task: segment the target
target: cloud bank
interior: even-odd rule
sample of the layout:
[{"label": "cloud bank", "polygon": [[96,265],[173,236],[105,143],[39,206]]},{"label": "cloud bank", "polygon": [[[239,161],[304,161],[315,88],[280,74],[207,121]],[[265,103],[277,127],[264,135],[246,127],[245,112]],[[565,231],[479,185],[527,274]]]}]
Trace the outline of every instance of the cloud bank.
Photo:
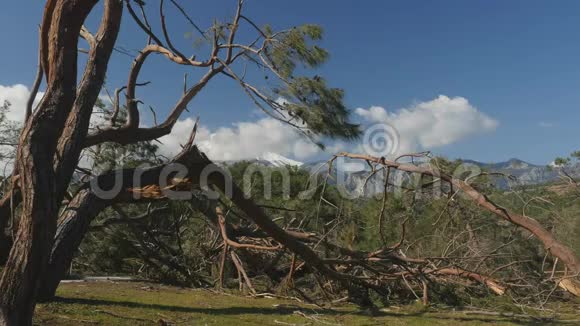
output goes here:
[{"label": "cloud bank", "polygon": [[374,106],[367,109],[359,108],[355,110],[355,114],[359,116],[368,124],[385,123],[395,128],[399,135],[399,154],[422,150],[429,150],[452,144],[476,135],[492,131],[498,127],[499,123],[470,104],[466,98],[460,97],[449,97],[441,95],[430,101],[417,103],[410,107],[400,109],[394,112],[389,112],[383,107]]},{"label": "cloud bank", "polygon": [[[201,149],[213,160],[240,160],[257,158],[267,153],[272,152],[301,159],[306,159],[318,153],[320,149],[299,134],[290,126],[272,118],[263,118],[253,122],[238,122],[229,127],[222,127],[212,130],[202,125],[197,131],[196,142]],[[177,121],[171,134],[161,138],[161,152],[167,156],[173,156],[181,150],[181,145],[186,141],[195,123],[192,118]]]},{"label": "cloud bank", "polygon": [[[433,100],[416,103],[408,107],[389,112],[384,107],[357,108],[352,116],[360,121],[363,131],[371,128],[375,125],[385,123],[395,128],[398,134],[398,154],[413,152],[419,150],[429,150],[456,143],[473,136],[495,130],[499,123],[475,107],[465,98],[440,95]],[[318,155],[329,155],[343,150],[361,152],[365,148],[362,143],[327,142],[327,150],[323,154],[319,148],[299,134],[290,126],[269,117],[252,121],[238,122],[228,126],[211,129],[202,125],[198,130],[196,142],[212,160],[233,160],[252,159],[271,152],[301,160],[308,160]],[[11,108],[7,115],[8,119],[21,122],[24,118],[26,102],[30,93],[25,85],[17,84],[9,86],[0,86],[0,104],[6,100],[11,103]],[[195,122],[189,117],[178,121],[171,134],[161,138],[160,152],[170,158],[179,152],[182,144],[186,142]],[[44,94],[40,91],[36,98],[35,106]]]},{"label": "cloud bank", "polygon": [[[30,90],[25,85],[19,84],[14,84],[16,85],[6,86],[0,85],[0,105],[3,105],[6,100],[11,104],[11,109],[7,113],[6,117],[10,120],[20,122],[22,122],[24,119],[26,108],[26,103],[30,94]],[[43,92],[38,92],[35,98],[33,106],[34,108],[36,106],[44,94]]]}]

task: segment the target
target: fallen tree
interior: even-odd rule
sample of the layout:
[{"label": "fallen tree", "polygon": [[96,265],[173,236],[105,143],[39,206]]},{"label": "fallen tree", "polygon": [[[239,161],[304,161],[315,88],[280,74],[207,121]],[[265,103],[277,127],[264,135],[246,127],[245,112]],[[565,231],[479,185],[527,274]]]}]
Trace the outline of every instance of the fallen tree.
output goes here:
[{"label": "fallen tree", "polygon": [[437,178],[450,184],[452,193],[456,188],[460,190],[480,207],[490,212],[508,222],[529,231],[543,243],[545,249],[565,264],[570,273],[557,281],[560,286],[577,296],[580,296],[580,282],[573,280],[580,275],[580,260],[570,248],[556,239],[552,233],[545,228],[536,220],[530,217],[511,212],[497,205],[486,196],[478,191],[467,182],[458,178],[453,177],[444,173],[438,169],[430,165],[428,167],[401,163],[394,161],[387,160],[383,157],[375,157],[363,154],[355,154],[343,152],[336,155],[335,157],[344,157],[353,159],[357,159],[382,166],[388,170],[392,169],[421,175],[425,175]]},{"label": "fallen tree", "polygon": [[[242,212],[247,220],[260,228],[254,229],[230,224],[216,201],[206,197],[196,198],[196,208],[205,215],[210,225],[221,234],[223,240],[220,267],[220,284],[223,284],[223,272],[225,261],[231,259],[239,273],[240,279],[251,291],[255,291],[246,269],[253,268],[251,262],[243,262],[244,252],[277,252],[292,256],[292,262],[283,282],[292,283],[292,279],[304,266],[313,267],[316,273],[337,283],[340,288],[347,290],[354,286],[383,293],[385,286],[397,280],[408,284],[407,278],[418,280],[431,277],[458,277],[481,283],[498,295],[503,295],[507,289],[501,282],[490,277],[455,266],[437,266],[427,259],[410,258],[398,253],[398,245],[369,252],[349,249],[326,241],[315,233],[283,228],[271,220],[261,207],[246,197],[230,177],[228,172],[212,162],[192,144],[193,137],[177,157],[169,163],[140,171],[142,187],[133,188],[131,178],[135,173],[134,169],[115,171],[97,177],[100,190],[108,191],[115,185],[114,176],[120,175],[124,185],[118,195],[108,200],[99,199],[86,187],[78,192],[61,218],[47,273],[40,291],[43,300],[51,299],[59,282],[65,275],[80,243],[89,230],[89,226],[98,213],[109,206],[125,202],[161,201],[167,200],[175,190],[190,192],[201,187],[216,186]],[[160,180],[160,170],[176,162],[188,167],[188,174],[179,178],[167,175],[165,180]],[[139,223],[137,218],[125,218],[113,222],[106,220],[100,225],[122,223]],[[314,250],[320,245],[328,248],[327,254],[340,258],[325,257]],[[208,175],[207,184],[203,184],[204,171],[213,171]],[[172,260],[157,258],[163,264]],[[155,256],[150,252],[146,252],[150,257]],[[428,293],[425,289],[425,302]]]}]

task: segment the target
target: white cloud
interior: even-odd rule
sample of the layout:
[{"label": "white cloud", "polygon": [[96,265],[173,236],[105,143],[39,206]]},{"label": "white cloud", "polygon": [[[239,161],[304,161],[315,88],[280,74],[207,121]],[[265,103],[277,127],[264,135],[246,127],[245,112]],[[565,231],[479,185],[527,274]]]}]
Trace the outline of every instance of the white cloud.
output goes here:
[{"label": "white cloud", "polygon": [[[10,102],[10,107],[6,114],[7,120],[22,123],[24,120],[26,108],[26,103],[30,94],[29,89],[24,85],[18,84],[8,86],[0,85],[0,106],[3,106],[5,102]],[[5,176],[12,173],[13,161],[12,155],[15,153],[15,149],[11,146],[5,146],[0,146],[0,150],[6,156],[0,162],[0,175]],[[36,106],[42,97],[44,93],[39,92],[36,97],[33,105]]]},{"label": "white cloud", "polygon": [[[212,160],[235,160],[252,159],[263,155],[267,153],[272,152],[301,159],[306,159],[319,153],[319,148],[300,135],[290,126],[271,118],[263,118],[253,122],[239,122],[230,127],[222,127],[212,130],[204,126],[199,126],[196,137],[196,143]],[[193,119],[188,118],[183,120],[179,120],[173,128],[172,133],[159,139],[163,143],[159,150],[165,155],[170,157],[178,153],[181,149],[181,145],[186,142],[195,123]]]},{"label": "white cloud", "polygon": [[314,145],[311,141],[303,139],[298,139],[300,140],[295,141],[293,148],[293,156],[297,158],[298,159],[307,159],[319,153],[320,149],[318,146]]},{"label": "white cloud", "polygon": [[[480,111],[469,103],[467,98],[440,96],[433,100],[415,104],[410,107],[391,112],[381,107],[372,107],[368,109],[359,108],[355,110],[355,114],[363,118],[367,127],[379,123],[386,123],[395,128],[399,135],[399,148],[396,154],[407,153],[419,150],[427,150],[455,143],[471,136],[495,130],[499,123]],[[200,125],[195,141],[212,160],[231,160],[252,159],[272,152],[302,160],[307,160],[321,154],[320,149],[297,133],[293,128],[272,118],[263,118],[252,122],[238,122],[229,127],[222,127],[212,130]],[[181,145],[186,142],[194,125],[194,120],[189,118],[177,122],[171,134],[159,139],[163,144],[160,149],[163,154],[170,157],[181,151]],[[360,152],[368,148],[360,144],[350,144],[340,141],[336,141],[327,144],[326,154],[333,154],[345,150]]]},{"label": "white cloud", "polygon": [[[24,85],[20,84],[14,84],[16,85],[6,86],[0,85],[0,105],[3,105],[4,101],[10,102],[11,106],[10,110],[7,113],[6,118],[10,120],[19,122],[23,122],[25,114],[26,108],[26,103],[30,94],[30,90]],[[35,98],[33,108],[36,106],[44,94],[43,92],[38,92]]]},{"label": "white cloud", "polygon": [[427,150],[455,143],[471,136],[495,130],[499,123],[470,104],[468,100],[462,97],[455,97],[451,98],[441,95],[430,101],[417,103],[410,107],[400,109],[395,112],[388,112],[384,107],[373,106],[368,109],[358,108],[354,112],[370,123],[385,123],[395,128],[399,135],[399,145],[398,154],[407,153],[419,150]]},{"label": "white cloud", "polygon": [[[23,122],[25,116],[26,104],[30,95],[30,91],[27,86],[20,84],[14,84],[16,85],[6,86],[0,85],[0,105],[4,105],[4,101],[8,101],[11,105],[9,110],[6,115],[7,119],[18,122]],[[104,115],[96,110],[91,117],[91,125],[93,126],[100,125],[105,122]],[[35,108],[42,98],[45,92],[39,91],[37,94],[33,103],[33,109]],[[111,105],[110,99],[106,96],[100,94],[99,98],[107,105]]]},{"label": "white cloud", "polygon": [[[320,152],[318,147],[298,134],[293,128],[272,118],[263,118],[253,122],[239,122],[230,127],[222,127],[215,130],[210,130],[202,125],[199,129],[196,138],[196,142],[206,153],[211,158],[217,160],[229,160],[252,159],[269,152],[273,152],[283,155],[293,156],[298,159],[306,159]],[[26,104],[31,91],[24,85],[17,84],[9,86],[0,85],[0,104],[3,104],[5,100],[11,103],[11,107],[7,114],[7,118],[14,121],[22,122],[25,116]],[[181,149],[181,145],[186,142],[194,125],[194,120],[189,118],[184,120],[179,120],[174,127],[172,133],[160,139],[163,144],[160,148],[161,152],[169,157],[178,153]],[[101,113],[95,112],[91,118],[91,126],[102,125],[107,123]],[[35,107],[45,93],[39,92],[36,97],[34,104]],[[108,97],[101,97],[103,101],[108,101]]]},{"label": "white cloud", "polygon": [[[10,103],[10,108],[5,117],[9,120],[21,123],[24,121],[26,108],[26,104],[30,95],[30,91],[27,86],[20,84],[5,86],[0,84],[0,105],[3,105],[6,100]],[[108,123],[105,118],[102,112],[95,110],[91,117],[91,128],[98,126],[102,126]],[[40,91],[37,94],[33,103],[33,110],[44,96],[44,92]],[[91,160],[86,156],[82,156],[79,164],[84,167],[89,167]],[[11,161],[7,161],[5,162],[0,162],[0,176],[5,172],[1,169],[5,170],[4,166],[7,165],[11,173]],[[108,105],[110,105],[109,97],[102,95],[98,97]]]},{"label": "white cloud", "polygon": [[[454,143],[474,135],[495,130],[499,123],[471,105],[468,100],[462,97],[451,98],[442,95],[432,100],[418,103],[391,113],[382,107],[374,106],[367,109],[359,108],[353,111],[365,121],[364,125],[380,123],[387,123],[395,128],[399,134],[399,147],[398,154],[412,152],[418,150],[428,150]],[[209,157],[215,160],[231,160],[252,159],[272,152],[302,160],[306,160],[322,153],[318,147],[297,133],[292,127],[274,119],[267,117],[256,121],[235,123],[230,127],[222,127],[212,130],[202,125],[198,130],[196,142]],[[11,108],[6,117],[14,121],[23,121],[26,103],[30,92],[25,85],[17,84],[9,86],[0,86],[0,105],[6,100],[11,103]],[[168,157],[175,155],[181,150],[180,145],[186,142],[195,122],[189,118],[177,122],[171,134],[161,138],[160,151]],[[364,151],[364,146],[337,141],[328,144],[325,153],[330,154],[345,150]],[[92,125],[103,123],[103,118],[97,113],[92,118]],[[540,122],[539,126],[545,128],[553,126],[551,122]],[[40,91],[35,98],[35,107],[44,94]]]}]

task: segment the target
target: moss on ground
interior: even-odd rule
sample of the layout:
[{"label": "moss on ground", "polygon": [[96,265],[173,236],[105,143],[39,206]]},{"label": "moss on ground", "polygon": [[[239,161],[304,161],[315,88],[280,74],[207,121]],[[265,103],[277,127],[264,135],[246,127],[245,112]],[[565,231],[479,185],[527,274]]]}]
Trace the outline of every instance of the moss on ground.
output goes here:
[{"label": "moss on ground", "polygon": [[[508,317],[501,317],[477,315],[467,315],[461,312],[425,310],[414,307],[391,307],[373,315],[352,305],[342,305],[328,310],[290,300],[271,298],[254,298],[199,289],[185,289],[154,284],[121,282],[79,282],[62,284],[58,290],[58,299],[54,302],[38,305],[34,324],[45,325],[238,325],[409,325],[481,325],[493,323],[500,325],[518,325],[545,324],[529,319],[518,320]],[[561,316],[570,319],[571,315]]]}]

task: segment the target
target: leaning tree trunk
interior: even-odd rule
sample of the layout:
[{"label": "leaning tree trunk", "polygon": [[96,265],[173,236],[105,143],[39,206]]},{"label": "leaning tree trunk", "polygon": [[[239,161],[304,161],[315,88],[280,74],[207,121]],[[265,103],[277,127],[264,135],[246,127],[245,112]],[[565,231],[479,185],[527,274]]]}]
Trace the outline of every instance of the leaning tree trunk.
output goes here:
[{"label": "leaning tree trunk", "polygon": [[20,203],[21,199],[21,194],[19,189],[15,189],[8,192],[0,201],[0,266],[5,264],[12,246],[12,239],[7,228],[10,221],[12,217],[12,212],[15,207]]},{"label": "leaning tree trunk", "polygon": [[57,230],[48,265],[42,281],[38,290],[38,301],[42,302],[52,299],[61,280],[65,276],[80,245],[89,228],[92,221],[98,214],[108,206],[109,202],[98,198],[88,189],[84,189],[78,192],[59,219]]},{"label": "leaning tree trunk", "polygon": [[[192,167],[191,148],[187,146],[172,162],[145,169],[130,168],[109,172],[98,176],[92,181],[84,185],[70,202],[67,208],[62,214],[58,222],[58,227],[47,268],[38,290],[39,300],[44,301],[52,299],[60,282],[65,275],[83,239],[89,230],[91,223],[98,214],[111,205],[121,203],[144,201],[148,198],[136,198],[132,190],[135,174],[140,176],[139,184],[144,187],[159,184],[162,172],[167,165],[175,163],[185,165],[191,170],[197,170]],[[92,185],[98,185],[102,191],[109,191],[120,184],[119,191],[113,198],[103,199],[97,193],[93,192]]]},{"label": "leaning tree trunk", "polygon": [[[46,275],[47,277],[40,289],[44,301],[52,298],[60,280],[65,274],[82,239],[86,234],[91,221],[105,207],[114,203],[134,201],[133,177],[137,172],[140,176],[140,185],[144,187],[150,185],[158,185],[160,181],[160,175],[165,165],[162,165],[138,172],[133,169],[122,169],[120,180],[116,180],[117,170],[98,176],[96,181],[101,189],[111,189],[116,182],[122,182],[122,190],[116,197],[106,201],[99,200],[89,192],[89,189],[83,190],[74,198],[71,204],[79,209],[72,209],[61,218],[59,225],[59,230]],[[268,234],[294,252],[326,275],[341,282],[346,282],[347,280],[325,264],[321,260],[312,250],[270,220],[261,209],[250,200],[245,198],[242,191],[233,184],[233,201],[245,212]],[[211,166],[213,171],[220,171],[212,176],[210,182],[216,184],[221,190],[226,192],[232,182],[223,170],[214,164],[194,146],[188,145],[173,162],[185,165],[188,169],[188,176],[194,184],[198,184],[204,168]],[[91,205],[95,205],[94,211]]]},{"label": "leaning tree trunk", "polygon": [[48,0],[45,7],[40,36],[40,52],[42,67],[45,73],[47,86],[46,93],[33,116],[28,119],[20,137],[17,159],[17,167],[22,195],[22,211],[17,234],[7,262],[0,279],[0,325],[31,325],[40,278],[44,275],[55,233],[59,206],[77,163],[88,128],[89,119],[103,81],[110,53],[116,38],[122,10],[122,2],[107,0],[101,27],[113,27],[103,31],[102,40],[110,46],[107,53],[103,50],[102,56],[94,60],[94,48],[87,65],[77,94],[77,47],[82,24],[98,0]]},{"label": "leaning tree trunk", "polygon": [[28,122],[21,135],[17,159],[23,198],[21,215],[18,232],[0,281],[0,325],[31,325],[35,303],[36,289],[47,262],[55,230],[59,199],[55,196],[56,184],[52,163],[57,142],[76,95],[77,57],[77,46],[79,33],[82,23],[96,1],[47,1],[42,27],[44,40],[43,45],[45,69],[47,73],[47,91],[38,109]]}]

